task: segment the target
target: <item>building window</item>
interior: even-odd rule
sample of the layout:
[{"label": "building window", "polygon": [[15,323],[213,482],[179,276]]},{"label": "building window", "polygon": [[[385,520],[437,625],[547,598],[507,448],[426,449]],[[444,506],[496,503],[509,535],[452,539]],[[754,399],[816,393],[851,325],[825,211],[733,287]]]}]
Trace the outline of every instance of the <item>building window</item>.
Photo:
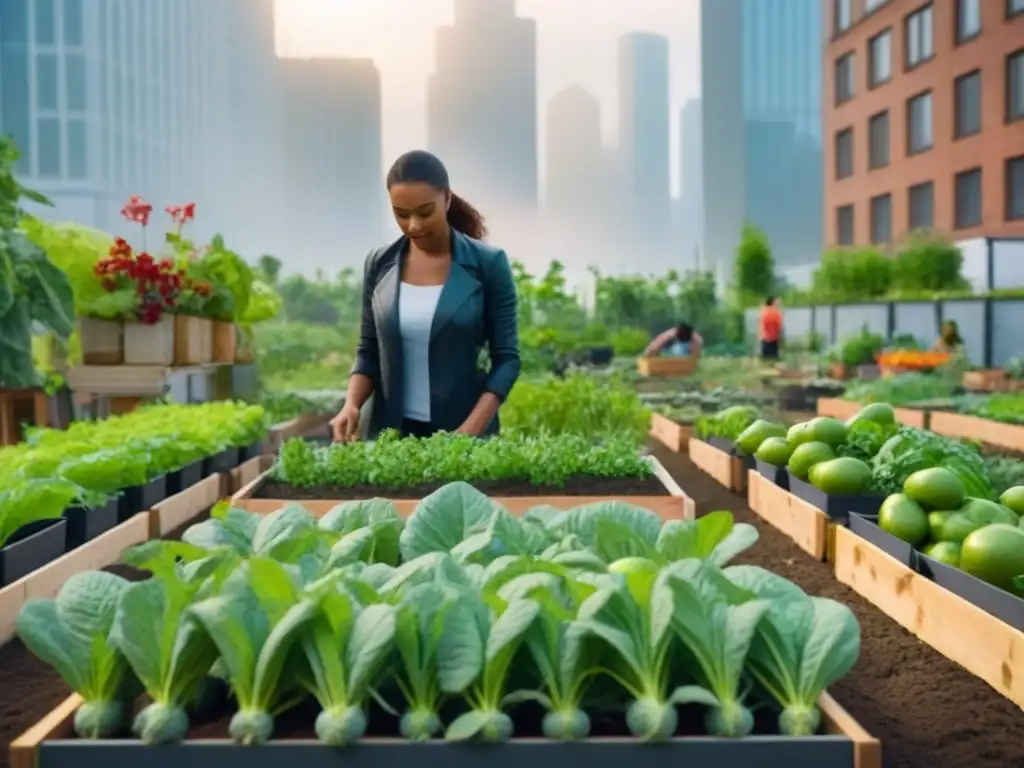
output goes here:
[{"label": "building window", "polygon": [[979,69],[956,78],[954,85],[955,108],[955,138],[962,138],[979,133],[981,129],[981,73]]},{"label": "building window", "polygon": [[890,127],[889,112],[885,111],[872,116],[869,120],[869,169],[876,169],[889,165],[890,160]]},{"label": "building window", "polygon": [[867,14],[872,12],[876,10],[887,2],[889,0],[865,0],[865,13]]},{"label": "building window", "polygon": [[1007,57],[1006,81],[1007,85],[1007,121],[1014,121],[1024,118],[1024,48]]},{"label": "building window", "polygon": [[1024,219],[1024,154],[1017,158],[1011,158],[1007,162],[1007,218],[1013,221]]},{"label": "building window", "polygon": [[85,118],[72,118],[67,121],[68,152],[67,157],[69,179],[88,179],[88,154]]},{"label": "building window", "polygon": [[982,171],[979,167],[956,174],[955,180],[955,227],[959,229],[977,226],[982,224]]},{"label": "building window", "polygon": [[1007,0],[1007,16],[1008,18],[1024,13],[1024,0]]},{"label": "building window", "polygon": [[1006,166],[1006,219],[1011,220],[1024,220],[1024,156],[1007,159]]},{"label": "building window", "polygon": [[55,0],[35,0],[35,40],[38,45],[56,45]]},{"label": "building window", "polygon": [[43,177],[60,177],[62,173],[61,127],[58,118],[40,118],[37,122],[38,146],[38,176]]},{"label": "building window", "polygon": [[980,0],[957,0],[957,43],[963,43],[977,36],[981,32]]},{"label": "building window", "polygon": [[83,0],[63,0],[63,26],[64,44],[70,46],[79,46],[84,45]]},{"label": "building window", "polygon": [[852,18],[852,0],[834,0],[834,30],[836,34],[840,33],[846,30],[851,26]]},{"label": "building window", "polygon": [[906,20],[905,48],[906,52],[906,65],[908,69],[915,67],[932,58],[934,51],[933,28],[933,14],[932,7],[930,4],[909,15]]},{"label": "building window", "polygon": [[837,207],[836,216],[837,244],[841,246],[846,246],[853,245],[854,241],[854,206],[851,204]]},{"label": "building window", "polygon": [[870,199],[871,236],[873,243],[888,243],[892,237],[892,200],[890,194],[885,194]]},{"label": "building window", "polygon": [[835,161],[836,165],[835,169],[836,179],[842,179],[847,178],[853,174],[853,128],[847,128],[835,134]]},{"label": "building window", "polygon": [[908,154],[911,155],[926,151],[932,147],[933,141],[932,118],[932,93],[928,91],[908,100],[907,105]]},{"label": "building window", "polygon": [[86,64],[84,55],[80,53],[67,53],[65,57],[65,97],[67,109],[74,112],[85,112],[87,108]]},{"label": "building window", "polygon": [[36,58],[36,104],[38,109],[48,111],[56,111],[58,107],[58,66],[56,54],[38,54]]},{"label": "building window", "polygon": [[908,228],[912,230],[926,228],[932,228],[934,224],[934,184],[929,181],[910,187],[908,204],[909,214]]},{"label": "building window", "polygon": [[869,41],[869,86],[874,88],[888,81],[891,76],[891,30],[887,29]]},{"label": "building window", "polygon": [[852,52],[844,55],[837,59],[835,63],[835,91],[836,105],[841,104],[852,99],[854,95],[854,55]]}]

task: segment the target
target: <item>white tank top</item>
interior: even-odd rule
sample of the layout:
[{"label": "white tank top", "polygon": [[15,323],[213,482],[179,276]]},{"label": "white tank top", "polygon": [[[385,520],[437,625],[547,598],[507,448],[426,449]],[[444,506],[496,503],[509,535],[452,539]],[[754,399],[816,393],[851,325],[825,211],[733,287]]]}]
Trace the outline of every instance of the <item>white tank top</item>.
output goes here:
[{"label": "white tank top", "polygon": [[403,356],[403,384],[404,418],[425,422],[431,422],[429,349],[431,328],[443,285],[431,286],[419,286],[401,282],[399,294],[399,323]]}]

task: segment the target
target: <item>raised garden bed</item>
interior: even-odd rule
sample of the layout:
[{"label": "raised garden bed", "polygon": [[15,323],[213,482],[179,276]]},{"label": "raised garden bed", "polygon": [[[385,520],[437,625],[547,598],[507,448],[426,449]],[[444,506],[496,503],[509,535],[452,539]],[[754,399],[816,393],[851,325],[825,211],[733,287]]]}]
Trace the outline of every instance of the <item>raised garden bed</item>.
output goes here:
[{"label": "raised garden bed", "polygon": [[850,511],[863,515],[876,515],[885,497],[878,494],[863,494],[848,496],[832,496],[818,489],[809,482],[800,479],[788,472],[788,491],[801,500],[821,510],[833,521],[846,525]]},{"label": "raised garden bed", "polygon": [[[861,657],[854,671],[830,690],[856,720],[883,743],[884,765],[903,768],[1004,768],[1024,764],[1024,743],[1017,734],[1024,732],[1024,711],[953,661],[927,645],[847,585],[838,582],[830,564],[809,557],[791,538],[767,524],[747,507],[745,502],[695,467],[684,454],[672,454],[655,446],[652,450],[692,496],[701,511],[724,509],[732,511],[738,521],[754,523],[762,532],[757,546],[740,555],[736,562],[759,565],[786,576],[810,594],[833,598],[850,606],[862,626]],[[951,620],[948,630],[957,631]],[[995,658],[1006,654],[1005,648]]]},{"label": "raised garden bed", "polygon": [[931,411],[929,429],[938,434],[949,437],[964,438],[981,441],[993,446],[1019,452],[1024,452],[1024,426],[1009,424],[951,412]]},{"label": "raised garden bed", "polygon": [[821,699],[823,734],[799,739],[758,732],[770,730],[765,722],[757,723],[755,734],[738,740],[704,736],[699,707],[681,708],[679,737],[660,745],[648,745],[628,736],[624,722],[610,718],[590,740],[573,744],[542,739],[536,712],[519,737],[502,745],[451,744],[435,741],[412,743],[397,738],[396,724],[383,718],[373,723],[365,744],[342,753],[318,742],[308,724],[317,712],[302,708],[285,717],[272,742],[255,748],[236,745],[228,737],[226,716],[197,725],[186,741],[176,746],[148,746],[134,739],[91,741],[73,738],[73,716],[82,699],[72,695],[11,744],[11,768],[71,768],[102,763],[107,768],[136,768],[141,762],[152,768],[173,768],[185,761],[193,768],[228,768],[237,764],[249,768],[274,768],[284,761],[299,761],[309,768],[326,768],[343,764],[357,768],[402,768],[410,763],[461,768],[476,768],[482,760],[498,768],[511,768],[526,763],[541,768],[554,768],[577,763],[609,768],[625,761],[636,768],[659,768],[669,761],[705,768],[788,768],[799,764],[832,768],[881,768],[880,744],[826,693]]},{"label": "raised garden bed", "polygon": [[637,357],[637,371],[641,376],[654,377],[683,377],[692,375],[695,371],[697,366],[697,359],[689,356],[659,356],[655,357]]},{"label": "raised garden bed", "polygon": [[692,436],[692,425],[679,423],[657,413],[652,413],[650,436],[673,452],[687,451],[689,441]]},{"label": "raised garden bed", "polygon": [[[820,398],[817,402],[817,415],[822,416],[830,416],[842,420],[848,419],[856,414],[863,408],[865,404],[837,398]],[[907,426],[923,429],[928,428],[928,411],[905,408],[895,408],[894,412],[897,423]]]},{"label": "raised garden bed", "polygon": [[[571,478],[562,486],[537,486],[524,481],[472,482],[473,486],[486,493],[513,513],[520,514],[541,505],[565,509],[596,501],[614,498],[652,510],[666,518],[684,518],[694,516],[693,504],[658,461],[651,457],[652,475],[645,478],[601,478],[593,477]],[[321,515],[343,500],[386,498],[394,501],[401,514],[410,514],[417,502],[446,483],[438,482],[409,487],[363,486],[331,486],[299,488],[272,480],[272,472],[266,471],[232,496],[233,503],[249,511],[264,514],[276,510],[286,501],[297,501],[316,515]]]},{"label": "raised garden bed", "polygon": [[725,487],[737,493],[745,493],[747,486],[747,473],[752,464],[752,457],[739,457],[728,451],[704,441],[691,437],[688,447],[689,457],[700,469],[713,477]]},{"label": "raised garden bed", "polygon": [[1024,631],[1008,624],[932,579],[908,566],[850,530],[837,528],[835,532],[834,569],[837,580],[849,586],[884,613],[924,642],[984,681],[1019,707],[1024,707]]},{"label": "raised garden bed", "polygon": [[748,481],[748,501],[750,509],[766,522],[790,539],[805,552],[818,560],[824,560],[827,555],[831,529],[835,524],[824,511],[791,493],[757,471],[750,471]]}]

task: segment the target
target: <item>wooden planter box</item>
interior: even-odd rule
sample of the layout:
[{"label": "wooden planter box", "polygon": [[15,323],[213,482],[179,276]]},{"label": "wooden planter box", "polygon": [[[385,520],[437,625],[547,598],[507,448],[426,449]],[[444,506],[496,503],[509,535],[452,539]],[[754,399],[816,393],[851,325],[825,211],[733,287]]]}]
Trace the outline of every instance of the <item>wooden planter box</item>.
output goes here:
[{"label": "wooden planter box", "polygon": [[118,322],[82,317],[77,320],[77,329],[82,355],[82,362],[86,365],[118,365],[124,363],[124,326],[123,322]]},{"label": "wooden planter box", "polygon": [[65,581],[73,575],[83,571],[103,568],[116,562],[124,550],[149,538],[149,513],[140,513],[88,542],[7,586],[0,589],[0,646],[14,636],[16,619],[24,604],[30,600],[55,596]]},{"label": "wooden planter box", "polygon": [[318,429],[323,429],[326,435],[326,427],[335,414],[304,414],[289,420],[274,425],[270,428],[266,446],[270,452],[276,452],[286,440],[305,436]]},{"label": "wooden planter box", "polygon": [[1024,634],[918,573],[851,531],[837,527],[834,532],[834,550],[832,559],[837,580],[851,588],[922,641],[979,678],[1020,707],[1024,707]]},{"label": "wooden planter box", "polygon": [[247,460],[229,472],[227,493],[233,495],[239,492],[243,488],[252,483],[271,468],[274,462],[274,455],[262,455]]},{"label": "wooden planter box", "polygon": [[747,488],[747,467],[742,458],[730,454],[692,436],[688,442],[688,452],[691,459],[698,468],[710,475],[723,486],[737,493],[745,493]]},{"label": "wooden planter box", "polygon": [[199,365],[211,362],[213,355],[213,322],[204,318],[182,315],[175,315],[173,319],[174,323],[174,342],[173,365],[180,366]]},{"label": "wooden planter box", "polygon": [[232,363],[236,360],[237,344],[237,334],[235,324],[221,321],[212,321],[212,361],[220,363]]},{"label": "wooden planter box", "polygon": [[1024,452],[1024,426],[1003,423],[966,415],[936,411],[930,414],[930,430],[944,436],[977,440],[998,447],[1013,451]]},{"label": "wooden planter box", "polygon": [[802,549],[817,560],[824,560],[828,554],[830,531],[837,526],[822,510],[790,493],[752,469],[748,477],[748,505],[756,514],[796,543]]},{"label": "wooden planter box", "polygon": [[1001,369],[984,369],[986,370],[970,371],[963,374],[962,385],[966,390],[988,392],[1015,392],[1024,391],[1024,380],[1010,378],[1008,373]]},{"label": "wooden planter box", "polygon": [[692,426],[680,424],[655,412],[652,417],[650,436],[673,452],[687,452],[689,441],[692,435]]},{"label": "wooden planter box", "polygon": [[165,314],[156,324],[146,324],[134,322],[124,324],[124,362],[128,365],[171,366],[175,359],[175,317]]},{"label": "wooden planter box", "polygon": [[[591,503],[614,500],[621,501],[653,511],[665,519],[693,519],[696,515],[695,504],[678,485],[656,458],[648,457],[656,476],[668,492],[663,496],[626,496],[622,497],[556,496],[492,497],[493,501],[499,504],[515,515],[520,515],[539,506],[549,506],[565,510]],[[284,500],[252,497],[268,479],[268,472],[265,472],[231,497],[232,505],[256,514],[269,514],[288,504],[299,504],[318,517],[322,516],[345,500]],[[394,499],[393,502],[402,516],[408,516],[419,503],[420,499]]]},{"label": "wooden planter box", "polygon": [[204,510],[216,504],[218,500],[227,495],[229,481],[226,475],[214,474],[153,506],[148,515],[149,537],[155,539],[166,535],[197,516]]},{"label": "wooden planter box", "polygon": [[21,442],[21,424],[26,422],[34,426],[50,426],[49,397],[40,389],[14,389],[10,390],[0,389],[0,445],[14,445]]},{"label": "wooden planter box", "polygon": [[840,363],[830,363],[827,370],[829,377],[836,380],[846,380],[850,378],[851,372],[850,368],[844,364]]},{"label": "wooden planter box", "polygon": [[148,746],[137,740],[82,740],[73,737],[73,719],[82,699],[75,694],[66,699],[10,745],[10,768],[78,768],[103,765],[107,768],[175,768],[184,764],[196,768],[275,768],[283,764],[300,764],[307,768],[404,768],[410,764],[433,768],[479,768],[482,761],[499,768],[529,764],[534,768],[563,768],[567,765],[588,765],[602,768],[628,763],[633,768],[661,768],[666,765],[683,765],[704,768],[792,768],[798,766],[821,768],[882,768],[881,744],[826,692],[818,700],[825,734],[808,737],[750,736],[740,739],[705,737],[680,737],[654,747],[635,738],[595,738],[576,743],[558,743],[543,739],[514,739],[501,745],[452,744],[437,740],[419,743],[390,738],[366,739],[357,746],[342,752],[310,739],[280,739],[255,747],[237,745],[223,739],[188,740],[176,745]]},{"label": "wooden planter box", "polygon": [[[819,398],[817,402],[817,415],[822,416],[828,416],[844,421],[850,418],[864,408],[864,404],[837,398]],[[895,408],[894,411],[897,422],[904,425],[921,429],[927,428],[928,413],[926,411],[904,408]]]},{"label": "wooden planter box", "polygon": [[695,372],[698,359],[690,356],[659,356],[657,357],[638,357],[637,362],[637,370],[640,375],[651,377],[682,377],[691,375]]}]

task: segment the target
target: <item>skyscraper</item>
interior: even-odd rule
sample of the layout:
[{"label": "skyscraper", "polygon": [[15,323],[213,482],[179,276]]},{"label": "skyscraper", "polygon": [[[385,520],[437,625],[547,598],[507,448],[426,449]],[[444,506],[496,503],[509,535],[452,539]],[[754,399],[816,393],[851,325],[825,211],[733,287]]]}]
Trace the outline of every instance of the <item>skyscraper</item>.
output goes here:
[{"label": "skyscraper", "polygon": [[596,215],[608,205],[609,170],[602,135],[600,104],[596,98],[577,84],[555,94],[548,102],[546,118],[546,142],[548,161],[545,205],[555,216],[577,219]]},{"label": "skyscraper", "polygon": [[745,220],[745,168],[746,158],[742,85],[743,59],[739,44],[742,32],[743,0],[701,0],[701,67],[703,168],[702,179],[704,216],[702,262],[715,271],[720,287],[726,283]]},{"label": "skyscraper", "polygon": [[680,117],[680,194],[678,212],[678,234],[676,239],[684,256],[683,264],[695,268],[703,247],[703,179],[702,104],[700,99],[690,99],[683,105]]},{"label": "skyscraper", "polygon": [[381,78],[373,60],[343,58],[282,59],[284,116],[283,135],[286,171],[283,177],[290,213],[288,225],[291,235],[288,251],[280,255],[300,260],[304,267],[336,271],[340,262],[362,257],[369,249],[380,244],[383,234],[383,192],[381,136]]},{"label": "skyscraper", "polygon": [[665,246],[671,231],[670,177],[669,42],[666,36],[635,32],[621,36],[619,43],[619,143],[624,214],[628,217],[630,228],[650,246]]},{"label": "skyscraper", "polygon": [[533,217],[537,208],[537,132],[536,21],[515,16],[515,0],[456,0],[454,24],[437,30],[436,61],[428,86],[428,144],[449,167],[454,187],[486,213],[501,211],[502,219]]}]

